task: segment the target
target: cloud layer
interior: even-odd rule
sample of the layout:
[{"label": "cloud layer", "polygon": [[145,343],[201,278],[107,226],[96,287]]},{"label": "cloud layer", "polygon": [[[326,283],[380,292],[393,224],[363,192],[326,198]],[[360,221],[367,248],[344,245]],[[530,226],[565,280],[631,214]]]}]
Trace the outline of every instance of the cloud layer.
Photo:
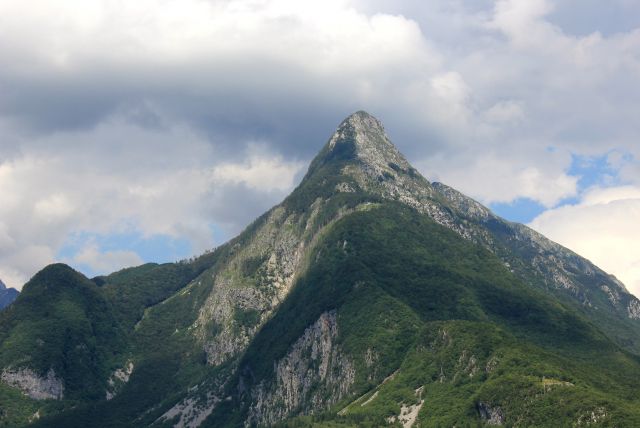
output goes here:
[{"label": "cloud layer", "polygon": [[[607,2],[564,0],[435,1],[331,0],[315,4],[283,0],[145,0],[128,3],[114,0],[73,0],[38,4],[12,0],[0,2],[0,190],[0,278],[18,287],[44,264],[60,258],[86,267],[89,273],[103,272],[151,258],[123,242],[107,244],[115,235],[188,242],[188,252],[197,253],[230,237],[292,189],[309,161],[344,115],[363,108],[383,120],[394,142],[428,178],[441,180],[488,204],[507,203],[526,198],[550,210],[550,219],[569,201],[576,212],[587,210],[585,178],[573,168],[576,157],[595,158],[607,155],[614,172],[600,187],[640,186],[639,158],[640,26],[629,17],[640,15],[640,7],[625,0]],[[618,222],[631,225],[636,220],[622,210]]]}]

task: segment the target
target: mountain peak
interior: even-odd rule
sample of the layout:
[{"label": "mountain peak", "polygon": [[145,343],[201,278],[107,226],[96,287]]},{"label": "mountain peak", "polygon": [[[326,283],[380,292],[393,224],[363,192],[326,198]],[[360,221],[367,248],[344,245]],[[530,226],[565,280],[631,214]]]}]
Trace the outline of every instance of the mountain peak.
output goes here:
[{"label": "mountain peak", "polygon": [[378,172],[385,170],[390,163],[406,168],[410,167],[409,163],[393,144],[387,136],[382,122],[370,114],[364,111],[358,111],[347,117],[340,125],[329,141],[327,148],[331,151],[337,150],[344,151],[343,145],[351,145],[351,150],[356,158],[366,166],[371,167]]},{"label": "mountain peak", "polygon": [[381,122],[375,117],[364,111],[358,111],[344,119],[326,144],[312,162],[306,175],[299,188],[304,190],[293,192],[293,200],[304,194],[305,201],[321,195],[327,196],[335,193],[352,192],[363,192],[394,200],[401,200],[414,207],[432,205],[429,201],[433,193],[430,183],[414,168],[410,164],[389,139]]},{"label": "mountain peak", "polygon": [[382,122],[372,115],[365,111],[361,110],[353,113],[343,120],[342,124],[347,123],[355,127],[364,128],[368,128],[384,134],[385,133],[384,128]]},{"label": "mountain peak", "polygon": [[343,120],[325,146],[311,163],[307,177],[309,177],[326,165],[349,165],[375,179],[380,176],[392,174],[396,171],[415,171],[390,140],[387,135],[381,121],[365,111],[356,111]]}]

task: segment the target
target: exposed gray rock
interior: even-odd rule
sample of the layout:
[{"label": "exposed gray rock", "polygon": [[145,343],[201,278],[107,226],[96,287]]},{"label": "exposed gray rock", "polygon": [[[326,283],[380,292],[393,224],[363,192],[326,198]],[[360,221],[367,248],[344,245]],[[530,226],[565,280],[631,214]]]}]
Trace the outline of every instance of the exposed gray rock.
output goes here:
[{"label": "exposed gray rock", "polygon": [[234,373],[233,369],[232,371],[225,374],[224,372],[220,373],[213,378],[189,388],[185,396],[158,418],[151,426],[165,426],[168,421],[172,422],[174,427],[179,428],[195,428],[201,425],[211,414],[222,401],[231,399],[231,397],[224,398],[224,392],[229,380],[229,373]]},{"label": "exposed gray rock", "polygon": [[610,287],[605,284],[604,284],[599,287],[604,291],[612,305],[616,306],[619,304],[620,300],[620,293],[615,289]]},{"label": "exposed gray rock", "polygon": [[347,356],[343,354],[336,343],[338,328],[335,310],[323,313],[315,323],[307,328],[303,334],[291,347],[286,356],[276,363],[274,369],[274,379],[262,382],[250,392],[252,402],[246,426],[271,425],[289,416],[300,414],[308,414],[337,402],[347,394],[355,379],[355,367]]},{"label": "exposed gray rock", "polygon": [[106,393],[106,399],[111,400],[117,394],[124,384],[127,384],[134,369],[134,363],[128,360],[124,367],[116,369],[109,378],[107,382],[108,386]]},{"label": "exposed gray rock", "polygon": [[17,369],[5,368],[0,376],[0,379],[5,383],[13,387],[20,389],[23,393],[31,398],[38,400],[51,399],[59,400],[63,398],[64,394],[64,385],[62,380],[57,377],[53,369],[50,369],[45,376],[39,376],[36,372],[29,368],[19,368]]},{"label": "exposed gray rock", "polygon": [[488,403],[480,401],[476,406],[481,419],[489,425],[499,426],[503,425],[505,421],[505,417],[501,407],[492,405]]},{"label": "exposed gray rock", "polygon": [[637,298],[633,297],[631,297],[628,305],[627,310],[629,318],[634,319],[640,319],[640,302]]},{"label": "exposed gray rock", "polygon": [[[197,337],[202,341],[209,365],[218,365],[234,357],[244,350],[255,332],[287,294],[299,269],[305,249],[304,226],[299,224],[300,218],[288,214],[284,208],[278,206],[270,212],[266,221],[259,227],[249,243],[236,251],[223,268],[209,279],[213,281],[212,290],[205,303],[201,308],[197,319],[192,328]],[[253,311],[261,316],[254,325],[245,325],[239,322],[236,315],[240,312]],[[246,273],[242,268],[251,260],[259,260],[256,272]]]},{"label": "exposed gray rock", "polygon": [[590,411],[579,416],[575,423],[573,425],[577,427],[586,426],[600,425],[603,420],[607,418],[607,410],[603,407],[598,407]]},{"label": "exposed gray rock", "polygon": [[472,353],[471,356],[467,350],[463,350],[458,360],[458,363],[456,367],[458,371],[454,377],[455,380],[459,374],[467,375],[472,378],[479,372],[478,361],[476,357]]},{"label": "exposed gray rock", "polygon": [[450,187],[438,182],[433,182],[431,184],[435,190],[446,198],[448,202],[460,212],[464,212],[467,216],[477,220],[484,221],[491,218],[498,218],[490,210],[478,202],[457,191]]},{"label": "exposed gray rock", "polygon": [[402,424],[403,428],[412,428],[416,421],[420,411],[425,401],[422,397],[424,386],[418,388],[414,391],[416,396],[419,400],[419,402],[412,404],[401,404],[400,414],[388,417],[387,422],[392,424],[398,422]]},{"label": "exposed gray rock", "polygon": [[158,420],[158,422],[166,421],[175,419],[173,428],[196,428],[201,425],[208,416],[212,413],[216,406],[221,400],[215,395],[208,393],[205,400],[199,400],[193,397],[189,397],[179,402],[161,416]]},{"label": "exposed gray rock", "polygon": [[499,361],[497,357],[495,356],[491,356],[493,357],[489,358],[486,364],[485,368],[485,372],[488,374],[493,372],[497,366]]},{"label": "exposed gray rock", "polygon": [[391,424],[395,423],[396,421],[402,424],[403,428],[410,428],[414,425],[418,415],[421,409],[424,404],[424,400],[420,400],[418,403],[409,405],[402,404],[401,407],[400,414],[396,416],[395,415],[387,418],[387,422]]}]

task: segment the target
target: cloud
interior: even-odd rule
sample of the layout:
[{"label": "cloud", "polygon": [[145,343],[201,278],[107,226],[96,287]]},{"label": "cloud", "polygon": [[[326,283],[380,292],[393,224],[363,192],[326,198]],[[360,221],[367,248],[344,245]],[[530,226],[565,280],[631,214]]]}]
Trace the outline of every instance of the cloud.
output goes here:
[{"label": "cloud", "polygon": [[[59,258],[58,252],[84,232],[87,236],[137,233],[145,240],[159,235],[188,240],[194,254],[222,243],[215,240],[211,229],[213,225],[225,228],[227,238],[241,229],[261,210],[266,209],[294,187],[294,176],[301,170],[301,162],[289,162],[263,148],[252,145],[247,154],[238,154],[247,160],[241,163],[217,157],[215,147],[183,127],[169,125],[158,128],[146,128],[123,117],[114,117],[91,130],[57,133],[23,141],[20,154],[0,164],[0,194],[6,195],[0,205],[0,276],[6,282],[19,287],[37,270]],[[88,238],[86,242],[76,243],[77,253],[67,256],[64,260],[83,266],[89,274],[106,273],[109,268],[142,262],[141,256],[127,249],[102,250]],[[229,210],[249,214],[221,217],[212,214],[216,205],[223,205]],[[233,196],[226,193],[229,183],[236,183]],[[253,197],[256,192],[269,198]]]},{"label": "cloud", "polygon": [[213,173],[213,179],[220,182],[237,184],[242,183],[255,190],[262,191],[269,191],[274,190],[285,191],[295,187],[294,179],[298,173],[302,170],[305,164],[301,162],[294,162],[288,163],[284,162],[281,156],[276,156],[268,157],[260,154],[260,150],[257,146],[252,146],[249,151],[247,159],[242,163],[227,163],[214,168]]},{"label": "cloud", "polygon": [[[434,181],[440,181],[466,192],[486,204],[511,202],[519,198],[528,198],[548,208],[553,207],[566,198],[576,196],[578,191],[577,177],[568,175],[564,169],[570,158],[569,154],[560,152],[549,153],[539,144],[530,141],[527,148],[514,153],[512,148],[505,147],[501,152],[489,147],[483,152],[469,151],[433,157],[417,164],[427,177]],[[536,158],[546,158],[546,163],[531,161]],[[468,178],[474,176],[474,181]],[[447,168],[440,167],[447,164]]]},{"label": "cloud", "polygon": [[[0,195],[0,244],[0,276],[14,287],[56,256],[73,234],[97,235],[133,233],[150,239],[159,235],[189,241],[193,252],[218,244],[282,198],[294,186],[305,166],[345,115],[364,108],[380,118],[399,147],[427,177],[439,179],[487,203],[529,198],[549,208],[581,194],[583,180],[571,169],[574,156],[598,157],[614,152],[640,160],[640,147],[637,143],[640,89],[640,28],[628,18],[635,9],[623,0],[606,3],[546,0],[453,2],[449,1],[333,0],[313,4],[282,0],[146,0],[125,3],[115,0],[73,0],[38,4],[11,0],[0,2],[0,94]],[[638,164],[627,160],[615,167],[620,183],[640,184]],[[605,25],[591,18],[604,13],[613,20]],[[213,240],[212,229],[224,232]]]},{"label": "cloud", "polygon": [[80,266],[87,267],[93,272],[103,274],[107,274],[123,268],[140,265],[144,262],[139,255],[132,251],[117,250],[113,251],[101,251],[96,244],[89,244],[74,256],[72,263]]},{"label": "cloud", "polygon": [[592,188],[585,194],[580,203],[573,205],[568,205],[546,211],[531,222],[530,226],[557,242],[586,257],[607,272],[615,274],[634,295],[640,295],[640,222],[640,186],[624,186],[608,188]]}]

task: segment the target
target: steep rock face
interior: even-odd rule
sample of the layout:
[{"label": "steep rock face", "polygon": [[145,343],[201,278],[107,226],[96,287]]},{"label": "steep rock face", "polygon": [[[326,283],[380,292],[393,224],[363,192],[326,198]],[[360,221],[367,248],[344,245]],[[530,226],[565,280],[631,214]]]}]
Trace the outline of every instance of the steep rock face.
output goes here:
[{"label": "steep rock face", "polygon": [[246,245],[232,249],[233,254],[223,268],[210,275],[213,282],[212,291],[201,308],[194,329],[195,334],[203,343],[208,362],[213,365],[218,365],[233,357],[244,349],[260,324],[271,312],[287,292],[291,285],[302,258],[305,243],[302,237],[305,228],[300,225],[300,217],[289,214],[283,207],[277,207],[270,212],[266,219],[257,229]]},{"label": "steep rock face", "polygon": [[252,403],[246,425],[271,425],[292,415],[312,413],[337,402],[347,394],[355,378],[355,369],[353,364],[336,343],[338,327],[335,311],[323,313],[317,321],[306,329],[304,333],[291,347],[286,356],[276,363],[274,369],[274,380],[269,383],[263,381],[250,392]]},{"label": "steep rock face", "polygon": [[39,400],[50,399],[59,400],[64,397],[64,385],[62,380],[57,377],[55,372],[51,369],[47,372],[45,376],[40,376],[32,370],[28,368],[21,368],[19,369],[4,369],[0,377],[3,382],[19,389],[26,395],[33,399]]},{"label": "steep rock face", "polygon": [[282,206],[275,207],[259,225],[246,244],[232,248],[232,255],[222,268],[213,273],[206,272],[203,276],[213,282],[212,290],[199,312],[198,318],[193,327],[196,337],[201,340],[209,363],[213,365],[219,365],[238,355],[247,345],[259,327],[271,314],[287,295],[297,276],[302,272],[305,256],[313,245],[315,237],[327,226],[342,216],[345,212],[340,212],[326,225],[316,225],[315,221],[324,201],[317,199],[312,206],[311,212],[303,214],[291,211]]},{"label": "steep rock face", "polygon": [[632,295],[628,303],[627,310],[629,318],[633,319],[635,320],[640,319],[640,301],[634,297]]}]

